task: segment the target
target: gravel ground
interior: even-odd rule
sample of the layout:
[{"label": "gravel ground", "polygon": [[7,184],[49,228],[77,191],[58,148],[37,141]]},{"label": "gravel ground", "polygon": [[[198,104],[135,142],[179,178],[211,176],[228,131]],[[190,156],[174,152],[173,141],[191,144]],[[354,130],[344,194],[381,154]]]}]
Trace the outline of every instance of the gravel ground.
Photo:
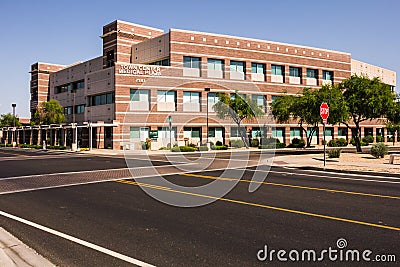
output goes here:
[{"label": "gravel ground", "polygon": [[[343,170],[348,170],[371,171],[377,172],[396,173],[400,173],[400,157],[395,157],[394,164],[389,164],[389,157],[391,156],[387,155],[383,158],[376,159],[369,154],[359,153],[361,154],[355,153],[341,153],[340,158],[338,159],[328,159],[327,166],[329,168]],[[323,163],[318,166],[323,167]]]}]

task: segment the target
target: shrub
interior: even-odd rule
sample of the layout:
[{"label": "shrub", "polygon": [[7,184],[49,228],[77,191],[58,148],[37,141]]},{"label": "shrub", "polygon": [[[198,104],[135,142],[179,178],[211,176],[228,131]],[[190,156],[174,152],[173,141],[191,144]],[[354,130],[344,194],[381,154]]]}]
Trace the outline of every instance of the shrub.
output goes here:
[{"label": "shrub", "polygon": [[198,149],[198,151],[208,151],[208,147],[206,146],[199,146]]},{"label": "shrub", "polygon": [[167,147],[160,147],[159,150],[169,150],[171,148]]},{"label": "shrub", "polygon": [[371,149],[371,155],[375,157],[376,158],[384,158],[384,156],[388,154],[388,146],[382,143],[376,143],[378,144],[374,144]]},{"label": "shrub", "polygon": [[[356,146],[355,140],[353,137],[350,141],[350,145],[351,144],[354,146]],[[367,146],[370,144],[365,142],[363,142],[365,141],[360,141],[361,146]]]},{"label": "shrub", "polygon": [[232,140],[229,142],[231,147],[240,148],[241,148],[245,145],[244,144],[242,140]]},{"label": "shrub", "polygon": [[223,146],[223,143],[221,141],[217,141],[215,144],[215,146]]},{"label": "shrub", "polygon": [[384,140],[383,136],[378,135],[377,137],[376,135],[376,141],[377,143],[384,142]]},{"label": "shrub", "polygon": [[211,146],[211,149],[214,150],[227,150],[228,148],[228,147],[224,145],[220,146],[216,145]]},{"label": "shrub", "polygon": [[340,139],[336,139],[337,146],[340,147],[346,147],[348,144],[347,140],[343,138],[338,138]]},{"label": "shrub", "polygon": [[335,149],[328,150],[328,157],[331,158],[339,158],[341,153],[341,149],[339,149],[335,148]]},{"label": "shrub", "polygon": [[279,139],[275,138],[264,138],[266,139],[262,139],[261,146],[260,144],[259,149],[268,149],[281,148],[285,148],[286,146],[284,143],[280,143]]},{"label": "shrub", "polygon": [[[349,144],[348,143],[345,138],[340,138],[338,139],[333,139],[328,142],[328,146],[331,147],[345,147]],[[355,141],[353,140],[354,141],[354,145],[355,145]]]},{"label": "shrub", "polygon": [[191,143],[187,146],[195,148],[197,146],[195,144]]},{"label": "shrub", "polygon": [[257,139],[252,139],[251,142],[251,147],[258,147],[259,145],[259,140]]},{"label": "shrub", "polygon": [[363,139],[362,137],[362,142],[369,143],[373,143],[374,141],[374,137],[370,135],[365,136]]},{"label": "shrub", "polygon": [[335,139],[333,139],[329,141],[327,145],[329,146],[327,147],[338,147],[337,140]]},{"label": "shrub", "polygon": [[305,146],[305,141],[303,139],[295,138],[293,139],[292,140],[292,141],[290,145],[288,145],[288,147],[293,148],[304,148]]},{"label": "shrub", "polygon": [[174,146],[171,151],[174,152],[194,152],[196,149],[194,147],[188,146]]}]

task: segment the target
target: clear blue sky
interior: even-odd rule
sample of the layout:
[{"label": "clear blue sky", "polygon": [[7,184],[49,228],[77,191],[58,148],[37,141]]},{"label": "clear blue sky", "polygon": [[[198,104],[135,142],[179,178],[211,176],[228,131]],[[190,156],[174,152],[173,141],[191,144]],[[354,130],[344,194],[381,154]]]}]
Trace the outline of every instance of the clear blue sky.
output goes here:
[{"label": "clear blue sky", "polygon": [[[357,1],[345,0],[324,1],[318,0],[297,1],[293,0],[269,1],[265,0],[253,1],[222,0],[180,1],[152,0],[148,1],[120,0],[116,1],[52,0],[35,1],[1,0],[0,5],[1,44],[0,55],[2,62],[0,66],[0,114],[11,112],[11,103],[17,103],[17,114],[21,117],[29,117],[29,69],[31,64],[38,61],[64,64],[68,64],[89,59],[101,55],[101,34],[102,26],[117,19],[123,20],[163,29],[175,28],[210,32],[304,45],[341,51],[350,52],[353,58],[390,69],[400,73],[400,1],[396,0]],[[396,89],[400,89],[398,81]]]}]

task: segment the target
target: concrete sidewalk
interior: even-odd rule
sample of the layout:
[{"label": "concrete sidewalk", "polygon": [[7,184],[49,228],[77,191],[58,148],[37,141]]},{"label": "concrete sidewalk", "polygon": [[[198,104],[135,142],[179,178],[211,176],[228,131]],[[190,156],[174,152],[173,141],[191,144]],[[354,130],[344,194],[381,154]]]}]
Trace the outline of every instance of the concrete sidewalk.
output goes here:
[{"label": "concrete sidewalk", "polygon": [[50,262],[46,259],[24,244],[19,240],[4,229],[0,227],[0,266],[3,267],[28,266],[41,267],[56,266]]}]

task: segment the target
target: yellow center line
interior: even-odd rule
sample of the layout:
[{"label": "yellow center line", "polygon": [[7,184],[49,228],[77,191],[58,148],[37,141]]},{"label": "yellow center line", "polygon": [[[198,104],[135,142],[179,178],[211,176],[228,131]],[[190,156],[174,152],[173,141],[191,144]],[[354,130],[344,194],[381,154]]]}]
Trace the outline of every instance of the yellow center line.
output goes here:
[{"label": "yellow center line", "polygon": [[234,178],[228,178],[213,176],[206,175],[188,174],[183,174],[181,175],[192,177],[202,178],[206,179],[221,180],[232,181],[239,180],[239,182],[253,183],[269,185],[276,186],[286,187],[300,189],[323,191],[333,193],[339,193],[355,195],[384,198],[395,199],[400,199],[400,196],[392,196],[376,194],[349,191],[320,188],[313,187],[301,186],[286,184],[267,182],[261,182],[257,181],[245,180]]},{"label": "yellow center line", "polygon": [[8,152],[0,151],[0,154],[8,155],[15,156],[24,156],[22,155]]},{"label": "yellow center line", "polygon": [[397,231],[400,231],[400,228],[391,226],[382,225],[366,222],[337,217],[301,211],[284,208],[277,207],[261,204],[248,202],[244,201],[218,197],[189,192],[182,191],[176,190],[166,187],[157,186],[149,184],[122,180],[117,180],[116,182],[138,186],[148,187],[154,189],[162,190],[171,192],[199,197],[213,199],[232,203],[263,208],[268,209],[303,215],[320,218],[331,220],[344,222],[356,224],[373,227],[380,228]]}]

